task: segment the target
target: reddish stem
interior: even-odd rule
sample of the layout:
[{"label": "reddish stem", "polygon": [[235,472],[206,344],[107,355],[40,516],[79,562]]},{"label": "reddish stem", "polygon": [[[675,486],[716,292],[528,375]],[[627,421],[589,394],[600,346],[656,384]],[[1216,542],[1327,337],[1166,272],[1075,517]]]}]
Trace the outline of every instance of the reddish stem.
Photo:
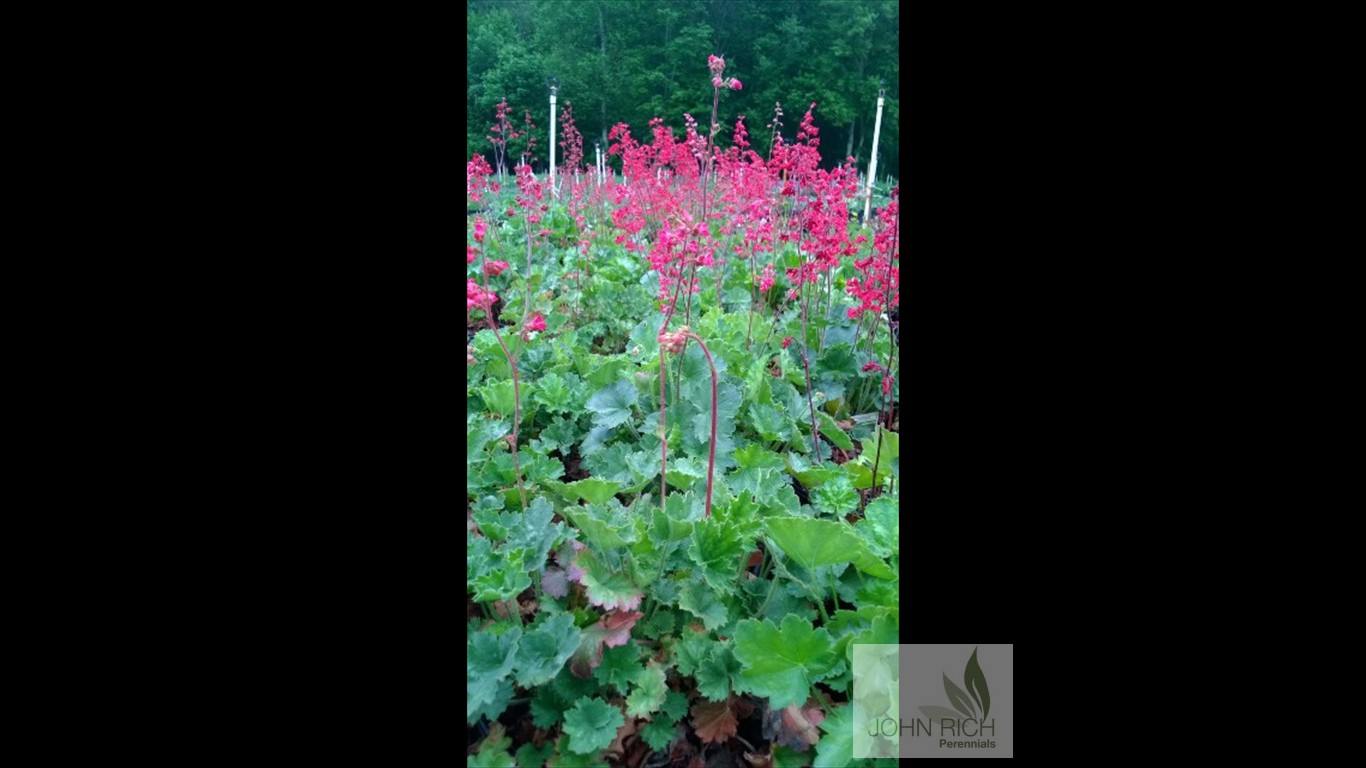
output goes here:
[{"label": "reddish stem", "polygon": [[718,377],[715,365],[708,349],[702,339],[692,332],[688,332],[686,336],[698,342],[707,358],[711,369],[712,389],[712,414],[710,440],[709,457],[706,492],[705,516],[709,518],[712,505],[714,467],[717,438],[718,416]]},{"label": "reddish stem", "polygon": [[[520,417],[520,395],[519,376],[516,361],[504,342],[490,310],[485,308],[486,318],[509,363],[513,377],[514,389],[514,416],[511,448],[514,464],[515,477],[524,510],[528,507],[520,467],[518,449],[518,441]],[[489,287],[486,263],[486,248],[481,248],[481,269],[483,273],[485,290],[492,293]]]}]

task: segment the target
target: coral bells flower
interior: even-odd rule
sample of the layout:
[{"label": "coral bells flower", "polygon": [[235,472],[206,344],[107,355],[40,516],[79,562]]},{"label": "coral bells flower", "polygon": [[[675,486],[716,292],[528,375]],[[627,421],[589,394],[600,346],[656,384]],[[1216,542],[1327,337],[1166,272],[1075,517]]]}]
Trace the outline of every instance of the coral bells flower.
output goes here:
[{"label": "coral bells flower", "polygon": [[471,246],[467,246],[467,264],[474,262],[476,258],[476,254],[475,249]]},{"label": "coral bells flower", "polygon": [[775,280],[774,267],[772,263],[765,264],[765,267],[760,282],[760,290],[765,293],[772,288]]},{"label": "coral bells flower", "polygon": [[862,369],[863,372],[878,371],[884,370],[881,365],[874,361],[870,361],[863,366]]},{"label": "coral bells flower", "polygon": [[884,395],[889,395],[891,390],[892,382],[892,378],[889,376],[884,376],[882,382],[882,387]]},{"label": "coral bells flower", "polygon": [[712,79],[712,83],[715,88],[720,88],[724,85],[722,79],[718,76],[714,76]]},{"label": "coral bells flower", "polygon": [[793,341],[793,338],[789,336],[784,338],[782,342],[782,348],[787,349]]},{"label": "coral bells flower", "polygon": [[509,267],[509,263],[502,261],[491,261],[484,264],[484,269],[487,274],[492,277],[496,277]]},{"label": "coral bells flower", "polygon": [[532,317],[526,322],[525,329],[529,331],[546,331],[546,324],[543,315],[538,312],[533,314]]},{"label": "coral bells flower", "polygon": [[484,242],[486,231],[485,223],[481,217],[476,217],[474,227],[474,237],[476,242],[481,244]]},{"label": "coral bells flower", "polygon": [[498,298],[494,292],[486,291],[474,281],[467,278],[467,310],[480,309],[486,309],[494,303]]},{"label": "coral bells flower", "polygon": [[677,354],[681,353],[685,344],[687,335],[690,331],[689,326],[682,326],[679,331],[671,333],[666,331],[658,335],[658,340],[661,346],[664,350],[673,354]]},{"label": "coral bells flower", "polygon": [[725,66],[725,62],[723,58],[712,55],[709,55],[708,60],[708,66],[710,71],[715,75],[720,75],[724,70]]},{"label": "coral bells flower", "polygon": [[740,80],[732,78],[729,83],[729,87],[734,90],[742,90],[742,84]]}]

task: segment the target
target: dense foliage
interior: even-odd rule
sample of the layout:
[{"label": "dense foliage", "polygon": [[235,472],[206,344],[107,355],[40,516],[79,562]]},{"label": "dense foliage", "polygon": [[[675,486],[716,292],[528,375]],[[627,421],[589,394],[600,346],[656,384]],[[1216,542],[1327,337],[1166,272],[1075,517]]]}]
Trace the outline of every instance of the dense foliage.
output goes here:
[{"label": "dense foliage", "polygon": [[[712,99],[706,80],[696,77],[696,61],[718,50],[745,87],[733,97],[729,113],[767,122],[776,102],[798,115],[811,101],[822,105],[815,121],[831,147],[827,167],[851,155],[865,171],[870,155],[879,79],[884,80],[887,98],[879,147],[879,176],[899,176],[899,12],[896,0],[701,0],[666,2],[652,0],[468,0],[467,106],[467,151],[487,153],[489,163],[495,162],[486,138],[495,106],[504,99],[515,109],[511,121],[520,126],[528,109],[536,126],[549,123],[547,76],[560,78],[560,103],[573,103],[590,165],[596,141],[606,150],[609,131],[618,121],[641,127],[655,116],[706,115]],[[548,146],[541,140],[532,166],[542,172],[548,160]],[[797,126],[791,123],[782,129],[791,144]],[[514,141],[513,159],[519,156],[521,142]]]},{"label": "dense foliage", "polygon": [[[707,126],[686,115],[677,130],[657,117],[639,135],[625,122],[612,126],[607,150],[622,174],[562,173],[554,189],[525,162],[528,150],[507,144],[496,154],[510,167],[501,173],[480,154],[467,163],[467,583],[468,723],[474,727],[469,766],[700,766],[721,750],[751,766],[851,766],[851,646],[899,642],[899,347],[894,337],[900,286],[901,212],[896,188],[864,227],[852,213],[860,201],[854,165],[822,163],[817,104],[807,105],[789,140],[774,129],[760,143],[739,119],[719,120],[745,88],[724,57],[713,55],[691,72],[711,88]],[[500,101],[492,112],[498,141],[513,141],[515,113]],[[574,114],[558,125],[566,146],[575,146]]]}]

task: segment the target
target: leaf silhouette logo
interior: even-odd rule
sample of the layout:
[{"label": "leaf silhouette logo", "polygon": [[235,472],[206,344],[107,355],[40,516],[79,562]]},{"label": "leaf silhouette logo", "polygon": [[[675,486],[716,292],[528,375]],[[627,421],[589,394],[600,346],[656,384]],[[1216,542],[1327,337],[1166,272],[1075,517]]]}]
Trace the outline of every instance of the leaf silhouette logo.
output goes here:
[{"label": "leaf silhouette logo", "polygon": [[981,710],[983,720],[987,717],[990,705],[990,698],[985,676],[977,659],[977,649],[975,649],[967,664],[964,675],[965,686]]},{"label": "leaf silhouette logo", "polygon": [[965,718],[974,719],[976,716],[971,702],[968,697],[960,687],[956,685],[944,674],[943,678],[945,690],[951,704]]},{"label": "leaf silhouette logo", "polygon": [[[985,676],[977,659],[977,649],[974,649],[965,669],[964,678],[964,690],[950,680],[945,673],[943,677],[945,691],[954,709],[931,706],[923,706],[919,708],[923,713],[933,719],[956,719],[960,714],[963,718],[983,720],[988,716],[990,705],[990,698]],[[981,712],[980,718],[975,714]]]}]

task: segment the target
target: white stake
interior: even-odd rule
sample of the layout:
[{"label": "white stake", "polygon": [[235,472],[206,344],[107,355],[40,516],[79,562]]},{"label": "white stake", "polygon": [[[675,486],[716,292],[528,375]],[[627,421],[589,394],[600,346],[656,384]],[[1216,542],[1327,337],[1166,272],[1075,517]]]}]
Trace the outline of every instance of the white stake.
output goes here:
[{"label": "white stake", "polygon": [[550,185],[554,194],[558,197],[558,193],[555,189],[555,159],[556,137],[556,110],[557,90],[557,86],[552,86],[550,98],[550,152],[549,169]]},{"label": "white stake", "polygon": [[868,178],[868,186],[864,214],[864,224],[868,226],[873,187],[876,176],[878,149],[881,122],[884,103],[884,92],[880,88],[878,96],[874,135]]}]

